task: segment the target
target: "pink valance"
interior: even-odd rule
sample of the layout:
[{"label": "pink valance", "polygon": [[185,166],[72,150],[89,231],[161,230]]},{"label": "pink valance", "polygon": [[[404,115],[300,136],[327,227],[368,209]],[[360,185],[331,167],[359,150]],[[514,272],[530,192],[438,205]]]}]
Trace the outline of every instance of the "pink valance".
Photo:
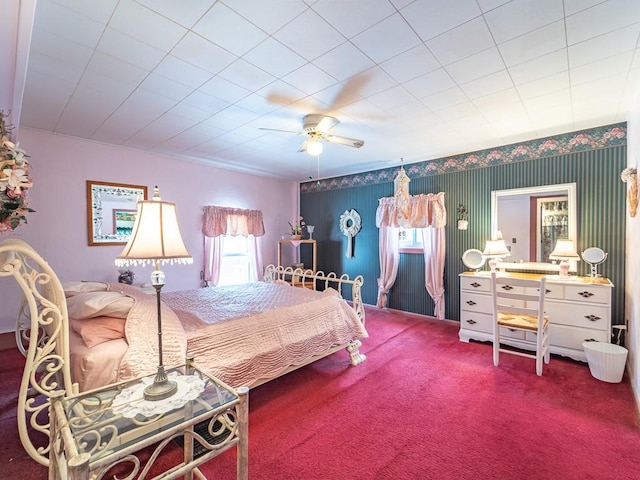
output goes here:
[{"label": "pink valance", "polygon": [[265,232],[263,221],[263,213],[259,210],[239,209],[235,208],[214,206],[204,206],[203,234],[208,237],[216,237],[221,235],[242,236],[252,235],[255,237],[263,236]]},{"label": "pink valance", "polygon": [[433,227],[438,228],[446,226],[447,217],[444,201],[444,191],[436,194],[425,194],[413,195],[409,197],[409,201],[408,208],[399,209],[395,197],[388,197],[380,198],[376,214],[376,225],[379,229],[381,226],[411,228],[420,228]]}]

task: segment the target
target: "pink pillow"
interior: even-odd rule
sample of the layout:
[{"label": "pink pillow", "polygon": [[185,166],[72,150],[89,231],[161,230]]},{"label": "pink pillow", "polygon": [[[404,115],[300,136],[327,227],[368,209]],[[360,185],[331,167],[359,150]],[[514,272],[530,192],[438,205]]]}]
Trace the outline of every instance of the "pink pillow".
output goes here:
[{"label": "pink pillow", "polygon": [[86,346],[90,348],[110,340],[125,338],[125,319],[105,316],[100,316],[84,320],[70,319],[70,325],[71,329],[81,336]]},{"label": "pink pillow", "polygon": [[85,319],[100,316],[107,316],[125,319],[135,302],[134,299],[118,292],[104,291],[106,292],[100,292],[80,293],[66,299],[68,311],[68,317],[76,319]]}]

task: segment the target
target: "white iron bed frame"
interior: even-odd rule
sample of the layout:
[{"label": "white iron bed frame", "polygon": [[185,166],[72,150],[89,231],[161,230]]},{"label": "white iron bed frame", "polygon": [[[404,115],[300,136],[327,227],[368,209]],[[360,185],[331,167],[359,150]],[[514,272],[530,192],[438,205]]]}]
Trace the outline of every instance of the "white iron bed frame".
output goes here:
[{"label": "white iron bed frame", "polygon": [[[0,243],[0,277],[13,276],[22,290],[24,297],[19,313],[16,331],[16,340],[19,348],[26,358],[18,399],[17,420],[20,439],[27,453],[40,464],[48,467],[50,446],[36,446],[49,439],[51,428],[49,418],[50,397],[61,389],[70,394],[79,393],[78,384],[72,382],[70,371],[69,332],[69,322],[64,290],[56,274],[44,259],[27,243],[19,239],[9,239]],[[365,324],[365,312],[361,296],[362,275],[351,279],[346,275],[338,276],[334,273],[315,272],[270,265],[266,268],[264,280],[268,282],[284,281],[309,288],[334,288],[342,295],[343,286],[351,286],[351,305],[361,322]],[[367,358],[359,352],[360,341],[356,339],[345,344],[333,346],[321,354],[309,358],[303,363],[291,366],[275,377],[260,379],[250,386],[255,387],[342,349],[349,351],[351,365],[358,365]],[[32,437],[38,437],[43,441],[35,443]]]}]

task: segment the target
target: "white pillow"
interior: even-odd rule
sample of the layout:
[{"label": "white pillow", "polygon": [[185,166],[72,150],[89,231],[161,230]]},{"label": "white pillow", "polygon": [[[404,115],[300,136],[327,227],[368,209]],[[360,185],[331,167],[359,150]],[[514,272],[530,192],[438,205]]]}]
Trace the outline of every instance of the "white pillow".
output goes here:
[{"label": "white pillow", "polygon": [[134,299],[118,292],[104,291],[106,292],[98,292],[80,293],[68,298],[67,301],[68,314],[70,318],[81,319],[85,319],[100,316],[108,316],[118,318],[126,318],[130,310],[135,303]]},{"label": "white pillow", "polygon": [[99,291],[106,291],[108,287],[107,283],[92,281],[72,281],[70,282],[63,282],[62,284],[64,292],[66,297],[70,297],[81,293],[85,293]]}]

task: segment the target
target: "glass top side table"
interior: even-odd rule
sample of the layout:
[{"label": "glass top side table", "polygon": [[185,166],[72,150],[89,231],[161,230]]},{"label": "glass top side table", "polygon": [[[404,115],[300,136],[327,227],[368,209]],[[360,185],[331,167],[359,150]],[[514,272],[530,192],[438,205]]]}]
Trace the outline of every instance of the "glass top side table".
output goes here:
[{"label": "glass top side table", "polygon": [[[142,399],[142,390],[154,375],[84,392],[66,398],[63,391],[52,397],[51,416],[51,429],[50,478],[80,480],[99,477],[115,466],[127,469],[127,478],[144,478],[166,446],[175,438],[184,436],[184,458],[182,463],[168,468],[163,474],[163,479],[204,477],[197,466],[237,445],[237,479],[248,478],[248,388],[242,387],[236,390],[198,368],[190,357],[184,366],[168,369],[167,375],[178,382],[179,391],[167,400],[151,402]],[[135,453],[139,450],[158,443],[146,463],[142,465]],[[194,425],[207,424],[208,435],[203,436],[194,431]],[[194,459],[194,444],[205,452]]]}]

